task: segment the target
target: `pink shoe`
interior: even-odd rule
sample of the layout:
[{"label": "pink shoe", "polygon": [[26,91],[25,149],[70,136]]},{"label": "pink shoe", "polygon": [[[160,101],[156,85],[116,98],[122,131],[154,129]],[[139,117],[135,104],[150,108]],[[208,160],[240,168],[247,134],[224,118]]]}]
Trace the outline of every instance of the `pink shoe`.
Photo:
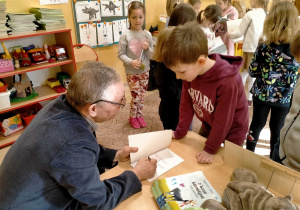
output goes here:
[{"label": "pink shoe", "polygon": [[142,116],[138,118],[137,119],[138,123],[139,121],[140,127],[145,128],[143,127],[147,127],[147,125]]},{"label": "pink shoe", "polygon": [[129,121],[131,126],[136,129],[140,128],[140,124],[137,119],[136,117],[134,118],[130,118]]}]

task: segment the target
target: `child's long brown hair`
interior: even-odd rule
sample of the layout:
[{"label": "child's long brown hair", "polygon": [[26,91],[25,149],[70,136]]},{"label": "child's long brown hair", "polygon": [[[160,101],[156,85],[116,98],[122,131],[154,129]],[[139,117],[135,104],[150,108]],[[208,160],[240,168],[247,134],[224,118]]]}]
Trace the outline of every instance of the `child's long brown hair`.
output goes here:
[{"label": "child's long brown hair", "polygon": [[210,5],[206,7],[205,10],[201,10],[197,17],[197,20],[199,24],[202,22],[202,17],[201,19],[202,12],[203,14],[206,18],[207,19],[212,23],[214,24],[215,23],[219,20],[219,17],[221,17],[221,12],[220,8],[216,5]]},{"label": "child's long brown hair", "polygon": [[171,34],[175,27],[176,26],[170,26],[162,30],[159,34],[154,50],[153,54],[153,58],[152,59],[158,62],[162,62],[162,54],[163,48],[168,39],[169,35]]},{"label": "child's long brown hair", "polygon": [[[130,3],[128,7],[128,19],[131,15],[133,10],[137,9],[141,9],[145,17],[145,6],[139,1],[134,1]],[[131,24],[129,21],[129,26],[130,24],[129,29],[131,25]]]},{"label": "child's long brown hair", "polygon": [[263,42],[269,45],[269,44],[273,43],[278,44],[289,43],[292,39],[298,30],[299,28],[298,10],[297,9],[291,2],[284,1],[276,3],[272,6],[270,11],[265,20],[263,31]]}]

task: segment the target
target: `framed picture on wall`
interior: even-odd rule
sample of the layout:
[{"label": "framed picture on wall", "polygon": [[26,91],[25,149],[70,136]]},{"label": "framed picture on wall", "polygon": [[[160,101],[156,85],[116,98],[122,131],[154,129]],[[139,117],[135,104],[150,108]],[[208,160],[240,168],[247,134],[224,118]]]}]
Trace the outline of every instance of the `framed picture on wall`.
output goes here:
[{"label": "framed picture on wall", "polygon": [[78,1],[75,5],[76,14],[77,22],[86,22],[95,21],[99,21],[101,20],[100,9],[100,3],[97,1]]},{"label": "framed picture on wall", "polygon": [[115,1],[109,0],[101,0],[101,13],[103,17],[119,16],[123,16],[123,1],[121,0],[113,0]]}]

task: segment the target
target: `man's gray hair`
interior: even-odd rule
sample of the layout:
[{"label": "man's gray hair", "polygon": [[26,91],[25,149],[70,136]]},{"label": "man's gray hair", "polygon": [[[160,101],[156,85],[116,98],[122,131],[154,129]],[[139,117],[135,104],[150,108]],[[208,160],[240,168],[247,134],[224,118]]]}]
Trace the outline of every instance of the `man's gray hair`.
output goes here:
[{"label": "man's gray hair", "polygon": [[105,64],[95,61],[88,61],[71,79],[71,81],[68,87],[67,95],[66,96],[68,101],[72,107],[76,108],[80,108],[89,103],[92,103],[102,98],[105,91],[108,87],[121,81],[121,79],[117,72],[113,69],[104,65]]}]

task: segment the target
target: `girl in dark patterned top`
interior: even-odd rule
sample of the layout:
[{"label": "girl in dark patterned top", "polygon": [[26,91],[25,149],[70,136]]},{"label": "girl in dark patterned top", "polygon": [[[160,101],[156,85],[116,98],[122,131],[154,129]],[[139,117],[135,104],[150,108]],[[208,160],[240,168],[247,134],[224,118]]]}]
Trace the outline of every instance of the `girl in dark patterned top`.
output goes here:
[{"label": "girl in dark patterned top", "polygon": [[289,110],[291,98],[297,79],[299,65],[290,52],[290,43],[293,37],[299,28],[298,16],[298,12],[296,8],[292,3],[284,1],[276,4],[272,7],[265,20],[263,31],[263,41],[258,46],[249,67],[249,73],[251,77],[255,77],[256,79],[252,87],[251,92],[253,95],[253,116],[248,135],[247,136],[247,149],[253,151],[254,151],[261,131],[265,125],[269,113],[271,110],[271,115],[269,125],[271,133],[270,142],[271,146],[270,158],[272,155],[275,143],[279,140],[280,131],[284,123],[285,118]]}]

